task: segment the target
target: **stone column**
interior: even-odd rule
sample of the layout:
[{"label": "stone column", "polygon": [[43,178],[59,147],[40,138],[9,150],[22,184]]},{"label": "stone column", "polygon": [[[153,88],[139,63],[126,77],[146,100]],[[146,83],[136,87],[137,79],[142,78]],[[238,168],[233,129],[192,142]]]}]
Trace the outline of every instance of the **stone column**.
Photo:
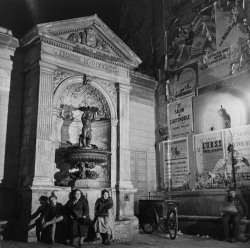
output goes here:
[{"label": "stone column", "polygon": [[117,128],[118,120],[116,119],[112,119],[111,122],[111,154],[112,152],[111,159],[111,188],[114,189],[117,183]]},{"label": "stone column", "polygon": [[16,48],[18,47],[18,40],[12,36],[12,32],[4,28],[0,27],[0,138],[1,142],[0,151],[0,187],[4,185],[16,185],[17,181],[19,157],[20,143],[19,139],[21,126],[22,114],[23,83],[23,79],[20,73],[16,71],[17,65],[16,58],[14,57]]},{"label": "stone column", "polygon": [[118,150],[119,148],[118,157],[118,164],[119,162],[118,174],[119,188],[123,188],[127,189],[129,188],[133,188],[132,183],[130,180],[130,159],[129,136],[129,96],[131,88],[131,86],[123,85],[119,84],[118,89],[118,117],[119,121],[118,126]]},{"label": "stone column", "polygon": [[117,183],[116,187],[117,195],[117,209],[116,211],[117,215],[117,219],[122,220],[130,218],[134,218],[134,194],[136,191],[133,187],[132,183],[130,179],[130,158],[129,135],[129,103],[129,98],[131,87],[132,86],[117,84],[118,96],[118,121],[119,119],[118,126],[118,150]]},{"label": "stone column", "polygon": [[54,175],[54,159],[52,135],[52,122],[53,100],[53,92],[54,88],[53,79],[53,70],[41,66],[40,71],[40,76],[38,94],[38,103],[37,120],[36,141],[35,164],[35,169],[34,174],[33,185],[54,185],[53,173]]}]

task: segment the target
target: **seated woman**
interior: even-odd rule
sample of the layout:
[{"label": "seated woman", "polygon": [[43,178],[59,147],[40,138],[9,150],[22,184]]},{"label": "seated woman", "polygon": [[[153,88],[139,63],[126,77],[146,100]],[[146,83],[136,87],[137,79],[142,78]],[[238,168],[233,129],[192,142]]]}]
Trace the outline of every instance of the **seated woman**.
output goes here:
[{"label": "seated woman", "polygon": [[114,237],[113,228],[113,216],[111,212],[111,208],[113,207],[113,201],[109,194],[109,192],[106,188],[101,191],[101,198],[98,198],[95,204],[95,217],[97,218],[95,223],[94,226],[95,231],[97,235],[101,235],[103,244],[109,245],[111,244],[110,239]]},{"label": "seated woman", "polygon": [[[247,204],[244,199],[240,196],[236,195],[236,191],[232,189],[232,190],[229,191],[229,195],[227,196],[226,197],[224,202],[225,206],[223,210],[223,225],[225,236],[226,236],[225,241],[235,243],[233,242],[240,241],[245,241],[246,239],[243,240],[239,235],[239,228],[240,220],[245,216],[249,217],[248,216],[248,208]],[[231,222],[233,225],[233,235],[231,239],[230,237],[230,232],[229,232]]]},{"label": "seated woman", "polygon": [[42,227],[44,219],[44,215],[47,207],[48,201],[48,197],[46,196],[41,196],[39,199],[40,205],[37,210],[32,216],[31,214],[31,221],[36,218],[35,223],[33,224],[29,224],[29,230],[34,229],[32,228],[36,227],[36,233],[37,241],[40,242],[41,240],[41,235]]},{"label": "seated woman", "polygon": [[63,220],[62,209],[62,204],[57,202],[57,197],[54,195],[53,195],[49,197],[49,205],[48,203],[44,214],[43,228],[45,229],[42,232],[42,241],[51,243],[52,244],[56,243],[55,242],[56,223],[60,222]]},{"label": "seated woman", "polygon": [[83,246],[84,239],[87,235],[88,229],[88,225],[90,221],[89,216],[89,208],[87,200],[85,198],[80,190],[77,189],[73,191],[72,190],[70,199],[67,203],[65,207],[65,214],[68,220],[69,229],[70,235],[70,245],[73,245],[74,237],[80,236],[79,237],[79,247]]}]

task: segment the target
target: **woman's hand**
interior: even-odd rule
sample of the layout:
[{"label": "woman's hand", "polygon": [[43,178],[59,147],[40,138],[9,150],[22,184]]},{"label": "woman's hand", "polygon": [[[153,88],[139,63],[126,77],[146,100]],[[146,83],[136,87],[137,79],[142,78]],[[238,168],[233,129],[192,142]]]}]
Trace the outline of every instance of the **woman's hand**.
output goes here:
[{"label": "woman's hand", "polygon": [[49,222],[45,222],[42,226],[44,229],[49,225],[51,224]]}]

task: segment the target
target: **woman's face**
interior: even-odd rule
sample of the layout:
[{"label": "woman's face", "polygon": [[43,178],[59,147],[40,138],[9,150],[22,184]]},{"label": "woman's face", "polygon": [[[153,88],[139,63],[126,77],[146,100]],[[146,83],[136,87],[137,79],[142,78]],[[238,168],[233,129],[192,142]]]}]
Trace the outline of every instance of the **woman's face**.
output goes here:
[{"label": "woman's face", "polygon": [[236,192],[234,191],[230,191],[229,195],[230,193],[230,197],[234,198],[236,194]]},{"label": "woman's face", "polygon": [[80,191],[76,191],[74,194],[74,200],[79,200],[81,196],[81,192]]},{"label": "woman's face", "polygon": [[106,191],[103,196],[104,199],[108,199],[109,195],[108,191],[107,193]]},{"label": "woman's face", "polygon": [[49,203],[53,206],[55,206],[57,201],[55,197],[51,197],[49,201]]}]

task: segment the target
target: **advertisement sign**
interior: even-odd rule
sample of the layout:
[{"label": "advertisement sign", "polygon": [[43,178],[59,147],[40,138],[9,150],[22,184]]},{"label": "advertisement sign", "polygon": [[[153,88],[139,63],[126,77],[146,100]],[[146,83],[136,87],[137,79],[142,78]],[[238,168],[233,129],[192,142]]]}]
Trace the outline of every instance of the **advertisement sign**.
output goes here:
[{"label": "advertisement sign", "polygon": [[224,161],[224,156],[223,141],[222,130],[217,132],[212,132],[200,135],[195,135],[193,143],[194,145],[194,149],[196,161],[196,166],[197,170],[196,177],[196,188],[222,188],[226,187],[225,174],[224,169],[221,170],[217,168],[223,167]]},{"label": "advertisement sign", "polygon": [[187,66],[183,67],[180,69],[173,72],[171,77],[169,86],[170,90],[170,94],[174,99],[178,99],[194,95],[195,91],[195,89],[198,85],[198,63],[192,63]]},{"label": "advertisement sign", "polygon": [[[250,186],[250,126],[248,125],[249,126],[244,126],[228,130],[224,130],[225,148],[226,155],[225,158],[226,165],[231,169],[229,171],[233,170],[232,169],[232,159],[234,159],[234,164],[236,179],[237,186]],[[232,157],[232,150],[234,150],[233,155]]]},{"label": "advertisement sign", "polygon": [[174,139],[182,137],[185,137],[191,133],[193,129],[193,125],[192,106],[192,97],[190,97],[168,104],[168,123],[170,134],[170,139]]},{"label": "advertisement sign", "polygon": [[233,165],[235,170],[236,186],[239,187],[250,187],[250,125],[233,128],[197,135],[193,137],[194,150],[195,154],[197,172],[196,173],[196,189],[217,188],[225,188],[234,186],[233,177]]},{"label": "advertisement sign", "polygon": [[166,141],[163,143],[164,147],[164,180],[166,187],[174,190],[179,189],[187,189],[189,184],[189,170],[188,149],[187,138],[181,138],[183,139],[178,139],[170,141]]},{"label": "advertisement sign", "polygon": [[222,79],[231,75],[235,75],[240,72],[245,71],[249,69],[250,53],[250,44],[249,40],[245,39],[238,43],[230,46],[231,47],[222,48],[214,53],[203,56],[199,63],[199,84],[201,87],[218,81],[218,79]]}]

